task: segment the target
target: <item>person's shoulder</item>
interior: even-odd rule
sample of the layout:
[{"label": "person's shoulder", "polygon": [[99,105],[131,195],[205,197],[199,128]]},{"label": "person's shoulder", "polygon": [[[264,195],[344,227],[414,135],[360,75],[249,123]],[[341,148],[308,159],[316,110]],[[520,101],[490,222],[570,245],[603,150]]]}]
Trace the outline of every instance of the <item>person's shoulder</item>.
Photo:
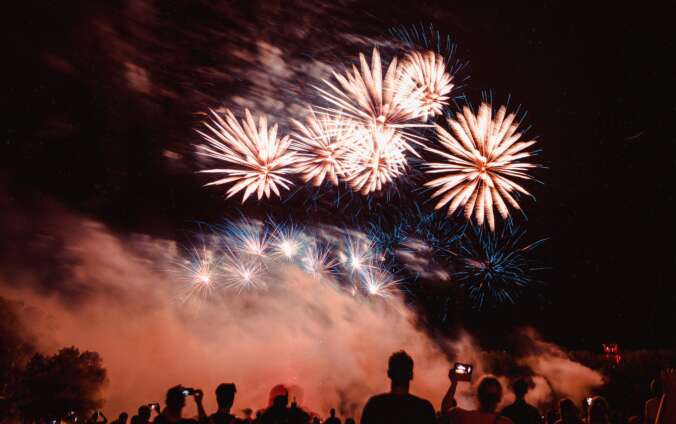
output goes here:
[{"label": "person's shoulder", "polygon": [[500,415],[496,421],[497,424],[514,424],[514,422],[508,417]]},{"label": "person's shoulder", "polygon": [[371,396],[367,402],[367,404],[372,403],[370,404],[379,403],[390,400],[393,396],[389,393],[382,393],[375,395]]},{"label": "person's shoulder", "polygon": [[415,402],[421,406],[424,407],[434,409],[431,402],[428,400],[414,395],[410,395],[414,402]]},{"label": "person's shoulder", "polygon": [[538,417],[540,416],[540,412],[538,408],[533,405],[529,404],[527,404],[526,407],[530,414],[531,414]]}]

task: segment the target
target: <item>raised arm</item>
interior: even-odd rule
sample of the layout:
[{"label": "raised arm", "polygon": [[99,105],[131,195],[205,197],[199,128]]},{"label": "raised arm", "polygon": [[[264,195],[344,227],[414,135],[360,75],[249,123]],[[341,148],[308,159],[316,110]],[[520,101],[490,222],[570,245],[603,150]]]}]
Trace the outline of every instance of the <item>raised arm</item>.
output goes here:
[{"label": "raised arm", "polygon": [[194,397],[198,412],[198,422],[204,424],[210,421],[204,409],[202,399],[203,401],[203,391],[200,389],[196,389],[194,393]]},{"label": "raised arm", "polygon": [[451,381],[451,384],[449,388],[442,401],[441,407],[441,411],[442,415],[447,414],[449,410],[457,406],[457,403],[455,399],[455,394],[457,389],[458,381],[456,376],[452,369],[449,372],[449,377]]}]

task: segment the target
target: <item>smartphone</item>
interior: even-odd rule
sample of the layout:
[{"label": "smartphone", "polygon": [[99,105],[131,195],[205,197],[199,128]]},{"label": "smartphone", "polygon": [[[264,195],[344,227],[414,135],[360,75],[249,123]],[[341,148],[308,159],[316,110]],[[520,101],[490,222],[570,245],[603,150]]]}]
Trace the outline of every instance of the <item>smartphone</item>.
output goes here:
[{"label": "smartphone", "polygon": [[587,406],[591,406],[593,399],[593,397],[588,397],[587,396],[586,401]]},{"label": "smartphone", "polygon": [[458,381],[471,381],[473,367],[471,364],[459,363],[455,363],[453,367],[453,373]]},{"label": "smartphone", "polygon": [[[148,408],[149,407],[151,411],[158,411],[159,409],[159,403],[152,403],[148,404]],[[185,393],[184,396],[186,396]]]},{"label": "smartphone", "polygon": [[193,388],[185,388],[182,392],[183,396],[187,397],[188,396],[193,395],[195,391]]}]

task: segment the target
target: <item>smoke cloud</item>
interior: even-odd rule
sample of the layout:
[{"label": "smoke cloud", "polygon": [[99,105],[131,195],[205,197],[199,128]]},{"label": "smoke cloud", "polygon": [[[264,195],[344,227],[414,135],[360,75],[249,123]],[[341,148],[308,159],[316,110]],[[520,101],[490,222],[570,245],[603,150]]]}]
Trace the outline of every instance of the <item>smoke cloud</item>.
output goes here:
[{"label": "smoke cloud", "polygon": [[[205,389],[207,409],[214,410],[213,390],[221,382],[236,382],[238,389],[234,410],[265,407],[270,389],[278,383],[299,387],[292,394],[308,409],[323,414],[331,407],[337,407],[342,415],[356,416],[370,395],[388,390],[386,371],[388,355],[403,348],[416,360],[412,392],[429,399],[437,408],[448,386],[447,372],[453,360],[475,363],[478,375],[491,372],[484,355],[468,334],[455,341],[432,340],[418,325],[416,315],[401,299],[375,300],[354,296],[326,280],[318,280],[290,264],[271,269],[265,287],[238,292],[233,289],[211,300],[184,302],[179,295],[186,285],[171,272],[181,253],[175,242],[142,235],[120,236],[100,223],[54,208],[47,218],[37,218],[29,213],[6,215],[0,223],[7,236],[8,255],[1,261],[0,296],[22,300],[41,312],[30,317],[24,331],[32,336],[38,349],[49,354],[67,345],[101,352],[110,380],[106,393],[108,412],[133,411],[142,403],[162,401],[167,388],[179,384]],[[568,359],[558,347],[540,341],[534,333],[529,333],[532,354],[522,358],[522,364],[532,369],[536,386],[529,399],[541,404],[551,400],[554,393],[578,399],[603,381],[597,373]],[[460,406],[473,407],[473,387],[468,385],[460,395]],[[452,361],[445,352],[456,352]],[[187,413],[195,413],[190,404]]]}]

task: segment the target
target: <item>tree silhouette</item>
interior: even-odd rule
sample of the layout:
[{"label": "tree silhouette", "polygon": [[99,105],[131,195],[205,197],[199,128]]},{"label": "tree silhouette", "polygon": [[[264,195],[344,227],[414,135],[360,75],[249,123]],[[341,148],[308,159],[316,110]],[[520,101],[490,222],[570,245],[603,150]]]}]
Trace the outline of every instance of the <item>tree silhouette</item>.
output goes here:
[{"label": "tree silhouette", "polygon": [[61,350],[53,356],[44,356],[40,354],[35,354],[26,367],[15,395],[15,402],[18,410],[24,421],[32,421],[40,419],[58,419],[65,416],[68,412],[73,411],[79,416],[86,416],[103,405],[101,390],[107,381],[106,371],[102,366],[102,361],[99,353],[86,351],[81,353],[76,347],[70,347]]},{"label": "tree silhouette", "polygon": [[24,307],[22,303],[8,300],[0,297],[0,423],[8,419],[13,412],[11,400],[22,372],[34,352],[32,344],[26,340],[25,334],[22,330],[20,314]]}]

